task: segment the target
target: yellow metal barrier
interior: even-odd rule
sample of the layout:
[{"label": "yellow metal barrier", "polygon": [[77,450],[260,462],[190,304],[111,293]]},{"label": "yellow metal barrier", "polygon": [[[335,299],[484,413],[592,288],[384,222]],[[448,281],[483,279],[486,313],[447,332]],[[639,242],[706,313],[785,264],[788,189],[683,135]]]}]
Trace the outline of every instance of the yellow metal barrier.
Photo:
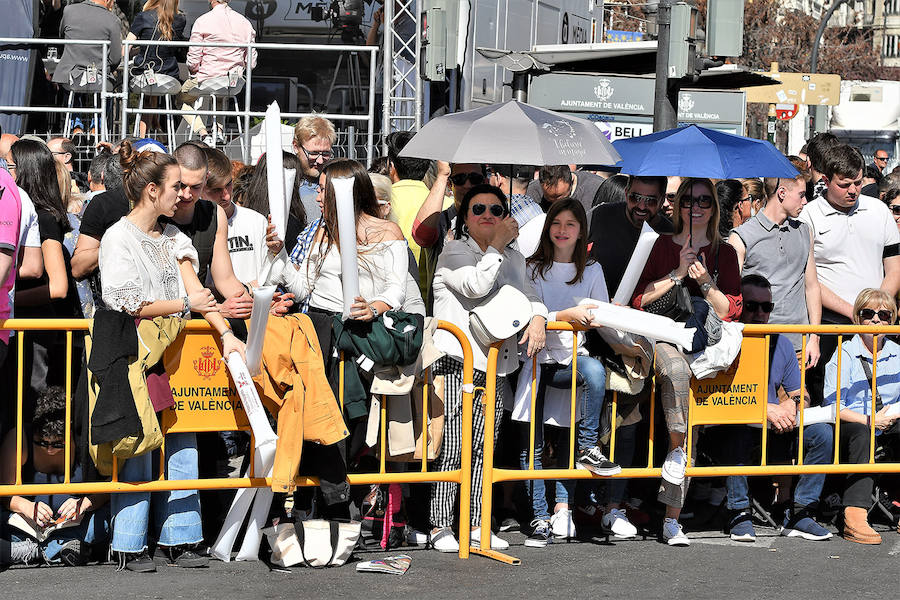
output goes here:
[{"label": "yellow metal barrier", "polygon": [[[859,326],[745,325],[741,353],[733,365],[713,378],[699,381],[692,378],[688,403],[687,449],[689,465],[692,433],[695,426],[726,424],[761,424],[762,448],[766,450],[769,364],[769,348],[772,334],[795,333],[802,334],[802,355],[805,356],[808,334],[838,335],[836,406],[841,406],[841,346],[844,340],[857,333],[865,332],[877,335],[900,334],[900,326],[863,327]],[[535,428],[544,424],[534,422],[536,398],[536,358],[532,376],[530,439],[528,469],[502,469],[493,467],[493,409],[495,399],[497,360],[501,344],[492,345],[488,355],[486,394],[482,395],[485,412],[484,466],[482,501],[482,531],[489,531],[492,515],[492,490],[495,483],[513,481],[599,478],[588,470],[574,469],[577,390],[577,338],[573,342],[572,379],[568,468],[534,470]],[[870,454],[868,464],[840,464],[840,422],[839,411],[834,427],[834,463],[813,465],[803,464],[803,438],[805,405],[801,402],[798,416],[799,446],[795,464],[769,465],[763,450],[760,465],[727,466],[687,466],[687,477],[797,475],[811,473],[849,474],[854,473],[900,473],[900,463],[875,463],[875,424],[870,424]],[[648,450],[647,467],[624,468],[615,478],[655,478],[661,476],[661,469],[653,466],[656,386],[651,372]],[[512,564],[520,564],[517,558],[491,550],[486,536],[482,536],[481,547],[471,551]],[[618,393],[612,394],[612,412],[609,455],[612,461],[615,455],[616,421]],[[582,329],[569,323],[552,322],[547,324],[548,331],[574,331]],[[872,378],[872,399],[871,414],[875,413],[875,385],[877,381],[877,343]],[[806,394],[806,371],[801,366],[801,393]]]},{"label": "yellow metal barrier", "polygon": [[[165,433],[250,430],[248,421],[221,357],[220,343],[206,320],[194,320],[187,324],[185,330],[167,351],[164,360],[177,405],[162,414],[161,425]],[[64,331],[66,335],[66,402],[65,453],[71,455],[71,402],[72,396],[71,375],[73,334],[88,331],[89,321],[81,319],[10,319],[0,322],[0,329],[17,331],[17,389],[16,406],[17,466],[15,484],[0,484],[0,497],[17,495],[114,493],[118,492],[228,489],[270,486],[271,478],[258,477],[251,471],[247,477],[168,481],[165,477],[163,460],[159,480],[144,482],[119,482],[115,474],[111,481],[72,483],[70,479],[70,461],[66,462],[64,484],[23,484],[21,471],[22,459],[24,368],[23,341],[30,331]],[[463,351],[462,440],[462,460],[460,469],[448,471],[429,471],[427,462],[428,400],[427,385],[423,398],[422,449],[421,470],[406,472],[387,472],[386,403],[382,402],[380,441],[380,467],[378,473],[359,473],[347,474],[350,485],[368,484],[454,482],[461,484],[459,523],[470,522],[473,380],[473,359],[470,344],[461,330],[451,323],[440,321],[438,327],[454,334]],[[461,527],[459,558],[468,558],[470,547],[469,527]],[[318,486],[318,478],[300,475],[296,480],[297,486]],[[343,376],[343,363],[339,371]]]}]

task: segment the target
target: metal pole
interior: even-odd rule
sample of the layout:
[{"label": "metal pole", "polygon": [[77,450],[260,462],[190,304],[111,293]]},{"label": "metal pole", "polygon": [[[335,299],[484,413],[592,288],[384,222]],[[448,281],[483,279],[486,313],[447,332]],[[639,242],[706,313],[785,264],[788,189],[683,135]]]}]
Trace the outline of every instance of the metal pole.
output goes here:
[{"label": "metal pole", "polygon": [[[828,22],[836,10],[849,0],[835,0],[829,8],[821,20],[816,33],[811,53],[811,58],[810,73],[814,74],[817,73],[819,46]],[[810,110],[810,135],[814,135],[816,128],[816,110]]]},{"label": "metal pole", "polygon": [[367,135],[367,167],[370,167],[374,158],[374,134],[375,112],[375,83],[376,71],[377,49],[370,50],[369,71],[369,91],[367,117],[368,128]]},{"label": "metal pole", "polygon": [[520,71],[518,72],[513,72],[512,83],[512,95],[513,99],[519,102],[527,102],[528,73],[524,71]]},{"label": "metal pole", "polygon": [[653,131],[660,131],[676,127],[676,112],[668,96],[668,71],[672,0],[660,0],[658,5],[657,20],[657,54],[656,59]]},{"label": "metal pole", "polygon": [[[121,135],[120,139],[125,139],[127,135],[128,105],[129,96],[128,92],[130,83],[129,80],[130,71],[127,62],[123,71],[123,90],[124,98],[122,104],[121,127]],[[123,57],[130,57],[129,49],[130,45],[128,39],[123,39]]]},{"label": "metal pole", "polygon": [[97,120],[95,132],[101,138],[95,137],[95,143],[101,139],[106,140],[106,129],[107,125],[106,102],[107,87],[109,42],[105,40],[102,46],[102,52],[103,62],[101,71],[102,77],[100,96],[100,106],[101,112]]},{"label": "metal pole", "polygon": [[383,86],[382,137],[382,149],[383,155],[387,156],[387,147],[386,138],[390,130],[390,112],[393,78],[392,60],[393,36],[393,22],[394,2],[385,2],[383,6],[382,54],[383,66],[382,82]]},{"label": "metal pole", "polygon": [[251,160],[250,138],[250,112],[253,60],[252,61],[253,51],[253,43],[248,41],[247,48],[247,52],[245,58],[247,66],[247,73],[245,85],[245,99],[244,114],[237,119],[243,118],[244,122],[242,153],[244,163],[249,164]]}]

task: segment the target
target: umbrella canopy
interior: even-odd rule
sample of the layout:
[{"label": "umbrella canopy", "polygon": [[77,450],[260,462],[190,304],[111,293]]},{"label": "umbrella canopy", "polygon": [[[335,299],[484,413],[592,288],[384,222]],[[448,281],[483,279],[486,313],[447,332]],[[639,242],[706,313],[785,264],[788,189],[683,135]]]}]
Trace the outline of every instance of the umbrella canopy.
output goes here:
[{"label": "umbrella canopy", "polygon": [[425,124],[400,153],[401,156],[440,160],[452,163],[470,163],[536,165],[587,164],[613,165],[621,159],[613,146],[593,123],[583,119],[571,117],[516,101],[510,101],[436,118]]},{"label": "umbrella canopy", "polygon": [[799,174],[791,163],[769,142],[721,132],[714,130],[690,125],[634,138],[619,140],[612,143],[622,157],[621,172],[633,175],[699,177],[719,179],[761,177],[775,177],[794,178]]}]

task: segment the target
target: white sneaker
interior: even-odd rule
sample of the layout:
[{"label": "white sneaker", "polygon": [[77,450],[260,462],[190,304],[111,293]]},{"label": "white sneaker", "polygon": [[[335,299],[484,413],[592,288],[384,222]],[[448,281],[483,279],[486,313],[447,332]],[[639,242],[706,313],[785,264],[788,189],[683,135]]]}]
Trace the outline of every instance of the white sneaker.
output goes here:
[{"label": "white sneaker", "polygon": [[428,540],[428,535],[414,528],[408,526],[406,529],[406,534],[405,536],[407,545],[418,546],[426,545]]},{"label": "white sneaker", "polygon": [[685,547],[690,546],[690,539],[685,535],[679,522],[673,519],[667,518],[664,521],[662,533],[663,539],[669,546],[680,546]]},{"label": "white sneaker", "polygon": [[550,522],[551,530],[555,538],[560,539],[575,538],[575,526],[573,518],[573,514],[571,509],[559,510],[551,516]]},{"label": "white sneaker", "polygon": [[680,485],[684,482],[687,458],[684,450],[680,446],[669,452],[662,466],[662,478],[666,481],[674,485]]},{"label": "white sneaker", "polygon": [[615,538],[624,539],[631,538],[637,536],[637,528],[628,520],[625,512],[620,509],[612,509],[602,517],[602,525],[603,529],[613,534]]},{"label": "white sneaker", "polygon": [[459,544],[450,528],[442,528],[431,534],[431,544],[434,549],[443,553],[457,553],[459,550]]},{"label": "white sneaker", "polygon": [[[509,548],[509,542],[498,537],[491,532],[490,537],[490,541],[491,549],[498,550],[505,550]],[[481,538],[481,532],[480,527],[471,530],[471,545],[476,547],[480,546]]]}]

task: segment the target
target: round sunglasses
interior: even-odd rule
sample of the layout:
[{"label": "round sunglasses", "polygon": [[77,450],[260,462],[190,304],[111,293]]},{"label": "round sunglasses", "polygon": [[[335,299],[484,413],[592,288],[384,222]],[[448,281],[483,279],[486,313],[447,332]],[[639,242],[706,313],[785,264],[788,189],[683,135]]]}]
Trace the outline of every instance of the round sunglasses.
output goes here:
[{"label": "round sunglasses", "polygon": [[482,215],[485,211],[489,209],[491,215],[495,217],[500,218],[504,216],[506,212],[505,208],[499,204],[486,205],[481,203],[471,205],[471,210],[473,215],[478,216]]}]

